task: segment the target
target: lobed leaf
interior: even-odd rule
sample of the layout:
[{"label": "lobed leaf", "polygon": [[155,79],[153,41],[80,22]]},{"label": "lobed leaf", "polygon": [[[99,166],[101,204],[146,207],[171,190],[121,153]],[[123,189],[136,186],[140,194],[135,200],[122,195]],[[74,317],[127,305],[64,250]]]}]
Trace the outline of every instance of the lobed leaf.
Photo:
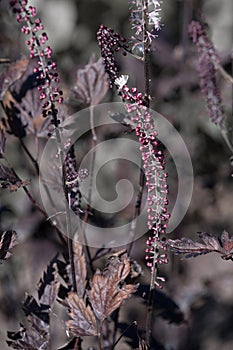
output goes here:
[{"label": "lobed leaf", "polygon": [[[7,89],[2,100],[2,105],[6,116],[2,120],[3,124],[8,132],[19,138],[23,138],[31,134],[39,138],[48,137],[48,134],[53,132],[54,129],[51,123],[51,117],[44,118],[42,115],[42,106],[40,98],[40,93],[37,87],[44,84],[43,79],[37,79],[38,73],[34,73],[34,70],[36,62],[31,60],[24,74]],[[58,105],[58,118],[62,121],[67,114],[67,110],[65,106]]]},{"label": "lobed leaf", "polygon": [[72,292],[68,295],[67,302],[70,311],[68,313],[71,319],[66,322],[67,329],[74,335],[77,336],[84,336],[97,335],[97,326],[95,317],[89,305],[87,307],[83,299],[79,297],[76,293]]},{"label": "lobed leaf", "polygon": [[[73,255],[76,280],[77,293],[80,298],[84,296],[87,280],[87,272],[86,261],[82,245],[78,241],[78,237],[76,233],[72,241]],[[60,286],[59,293],[60,302],[66,306],[66,298],[69,292],[72,288],[72,282],[71,269],[70,264],[68,260],[64,262],[65,261],[58,260],[58,270],[59,274],[65,282],[66,286],[62,285]]]},{"label": "lobed leaf", "polygon": [[97,61],[95,61],[94,57],[91,57],[90,61],[84,68],[77,71],[77,79],[73,91],[76,98],[81,102],[87,105],[92,105],[90,106],[96,105],[102,100],[108,90],[108,85],[107,74],[105,73],[105,69],[101,58]]},{"label": "lobed leaf", "polygon": [[221,254],[222,259],[226,260],[233,259],[233,238],[230,238],[228,232],[223,231],[220,237],[216,237],[212,235],[205,232],[199,233],[199,237],[202,239],[203,243],[196,242],[188,238],[184,238],[173,240],[169,239],[166,243],[167,248],[171,251],[176,254],[184,254],[184,258],[190,258],[209,253],[214,252]]},{"label": "lobed leaf", "polygon": [[77,293],[79,297],[83,297],[85,291],[86,285],[87,269],[85,256],[83,252],[83,246],[78,241],[78,237],[76,234],[73,239],[72,248],[73,246],[74,262],[76,281]]},{"label": "lobed leaf", "polygon": [[120,307],[124,300],[129,298],[136,290],[138,286],[131,284],[125,284],[124,281],[130,272],[130,262],[128,257],[124,254],[121,256],[114,255],[110,257],[108,265],[106,269],[102,273],[99,271],[96,272],[92,280],[91,286],[91,290],[87,293],[92,306],[94,312],[97,318],[102,321],[106,318],[115,310]]},{"label": "lobed leaf", "polygon": [[23,310],[26,317],[27,323],[27,328],[21,325],[19,332],[9,332],[7,333],[9,340],[6,341],[8,345],[15,349],[28,350],[44,350],[48,349],[50,334],[49,324],[50,320],[50,308],[56,297],[56,294],[58,287],[56,268],[56,256],[49,264],[47,269],[39,283],[38,295],[39,297],[39,303],[33,296],[27,295],[23,305]]},{"label": "lobed leaf", "polygon": [[48,335],[49,337],[49,328],[48,324],[41,320],[41,319],[34,315],[34,316],[27,316],[28,326],[27,330],[22,324],[18,332],[7,332],[7,335],[10,340],[7,340],[7,344],[14,349],[23,350],[46,350],[48,346],[49,342]]},{"label": "lobed leaf", "polygon": [[55,258],[51,260],[51,261],[39,282],[38,295],[40,303],[40,304],[52,306],[54,303],[56,299],[58,293],[59,287],[57,267],[57,255]]}]

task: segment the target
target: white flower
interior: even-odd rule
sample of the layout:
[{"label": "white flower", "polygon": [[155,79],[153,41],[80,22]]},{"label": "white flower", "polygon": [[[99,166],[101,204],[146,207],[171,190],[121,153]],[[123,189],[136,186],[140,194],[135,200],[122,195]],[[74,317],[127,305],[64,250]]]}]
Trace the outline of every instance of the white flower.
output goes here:
[{"label": "white flower", "polygon": [[117,85],[118,89],[121,90],[122,90],[123,86],[126,85],[129,77],[128,75],[121,75],[120,77],[115,79],[114,84]]}]

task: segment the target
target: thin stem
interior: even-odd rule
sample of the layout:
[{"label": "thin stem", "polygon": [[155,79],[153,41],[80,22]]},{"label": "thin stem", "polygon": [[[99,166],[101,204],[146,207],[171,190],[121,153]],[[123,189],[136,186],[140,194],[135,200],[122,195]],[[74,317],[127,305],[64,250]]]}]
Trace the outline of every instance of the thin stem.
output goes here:
[{"label": "thin stem", "polygon": [[115,350],[114,349],[116,346],[120,341],[128,330],[133,326],[137,326],[137,322],[135,321],[131,323],[124,331],[113,345],[111,349],[111,350]]},{"label": "thin stem", "polygon": [[[150,85],[150,46],[147,40],[147,36],[146,34],[149,29],[148,18],[148,0],[143,0],[143,15],[144,25],[143,30],[144,52],[144,69],[145,91],[145,99],[146,105],[149,109],[151,100]],[[146,341],[149,347],[151,337],[152,321],[152,317],[154,300],[155,282],[157,274],[157,264],[158,248],[155,248],[150,283],[150,288],[148,304],[147,310],[146,329]]]},{"label": "thin stem", "polygon": [[91,166],[90,175],[90,182],[87,199],[88,203],[87,210],[84,217],[82,228],[82,233],[85,244],[85,250],[92,273],[94,273],[93,261],[91,255],[88,244],[87,239],[85,232],[85,228],[88,220],[90,209],[91,211],[92,191],[94,176],[94,172],[96,156],[97,136],[95,129],[94,122],[94,107],[92,104],[90,107],[90,125],[92,136],[92,152]]},{"label": "thin stem", "polygon": [[154,253],[152,269],[151,274],[150,284],[150,288],[148,302],[147,310],[146,325],[146,342],[149,347],[150,343],[152,329],[152,321],[153,309],[155,290],[155,282],[157,275],[158,270],[157,263],[157,259],[159,251],[158,248],[156,248]]},{"label": "thin stem", "polygon": [[101,258],[102,257],[103,257],[107,255],[111,252],[111,248],[107,248],[103,250],[102,253],[98,253],[98,250],[93,257],[92,256],[91,262],[97,261],[96,260]]},{"label": "thin stem", "polygon": [[[42,181],[43,179],[41,178],[39,166],[37,161],[38,157],[37,158],[37,159],[34,158],[29,150],[25,144],[22,138],[20,138],[20,142],[24,150],[29,158],[32,162],[35,167],[37,174],[41,179]],[[43,183],[43,186],[47,196],[50,201],[50,202],[54,209],[55,207],[55,205],[50,193],[50,192],[45,182],[43,181],[40,182]],[[39,154],[38,145],[38,139],[36,138],[37,153]],[[64,239],[62,241],[66,243],[66,240],[65,242]]]},{"label": "thin stem", "polygon": [[135,233],[137,221],[137,217],[138,217],[141,211],[141,207],[142,201],[143,191],[145,180],[145,178],[144,173],[142,168],[142,164],[141,163],[140,173],[139,184],[139,188],[136,201],[135,207],[133,220],[131,221],[131,225],[129,235],[129,242],[130,242],[127,247],[128,256],[129,255],[130,255],[134,242]]},{"label": "thin stem", "polygon": [[[150,86],[150,45],[148,42],[147,31],[149,31],[148,14],[148,0],[143,0],[142,4],[143,32],[143,41],[144,53],[143,57],[144,67],[144,102],[149,109],[151,99]],[[137,220],[137,216],[139,216],[141,209],[142,198],[143,194],[143,190],[145,182],[145,177],[141,163],[139,182],[139,190],[137,196],[133,220],[131,221],[131,225],[129,235],[129,240],[130,242],[127,247],[128,255],[131,251],[133,246],[134,239]]]},{"label": "thin stem", "polygon": [[226,71],[219,63],[218,65],[217,63],[216,68],[223,77],[226,80],[233,85],[233,78],[230,74],[229,75]]},{"label": "thin stem", "polygon": [[188,28],[189,23],[191,22],[192,14],[192,6],[193,8],[192,0],[183,0],[183,4],[181,18],[180,22],[181,24],[180,32],[181,32],[180,36],[181,38],[180,42],[182,49],[183,63],[185,63],[187,55],[187,51],[189,43]]},{"label": "thin stem", "polygon": [[143,35],[144,55],[144,73],[145,93],[145,97],[144,95],[146,105],[149,109],[151,97],[150,90],[150,45],[148,41],[147,34],[149,30],[148,15],[148,0],[143,0]]},{"label": "thin stem", "polygon": [[70,209],[71,211],[70,205],[70,201],[68,188],[66,183],[67,175],[65,161],[65,152],[64,147],[59,128],[58,127],[59,123],[58,122],[57,115],[54,104],[52,102],[51,109],[55,127],[55,132],[58,149],[58,153],[62,170],[62,176],[63,188],[65,196],[66,225],[66,232],[68,239],[67,243],[68,247],[69,262],[70,262],[71,269],[72,287],[73,291],[77,291],[76,280],[75,271],[74,260],[74,256],[72,244],[73,241],[71,235],[71,226]]},{"label": "thin stem", "polygon": [[[47,214],[44,210],[36,201],[33,197],[28,190],[26,186],[22,186],[23,189],[25,193],[31,202],[34,207],[40,212],[41,212],[46,219],[48,218]],[[52,220],[49,220],[50,223],[55,230],[63,244],[66,244],[66,241],[63,235],[59,229],[54,225]],[[7,158],[4,155],[3,159],[5,160],[13,174],[15,175],[15,177],[21,181],[22,181],[11,165]]]},{"label": "thin stem", "polygon": [[115,313],[113,321],[114,322],[114,326],[112,338],[112,343],[115,344],[116,340],[117,331],[118,327],[118,321],[120,308],[119,307],[116,311],[115,309]]},{"label": "thin stem", "polygon": [[22,138],[20,138],[20,141],[21,145],[23,148],[25,152],[33,164],[35,168],[37,174],[39,177],[39,166],[37,161],[32,155],[25,144]]},{"label": "thin stem", "polygon": [[101,337],[102,333],[102,325],[100,321],[99,326],[98,338],[97,336],[98,339],[98,342],[99,350],[103,350],[102,345],[102,335]]},{"label": "thin stem", "polygon": [[4,64],[12,62],[11,61],[11,59],[7,58],[0,58],[0,64]]}]

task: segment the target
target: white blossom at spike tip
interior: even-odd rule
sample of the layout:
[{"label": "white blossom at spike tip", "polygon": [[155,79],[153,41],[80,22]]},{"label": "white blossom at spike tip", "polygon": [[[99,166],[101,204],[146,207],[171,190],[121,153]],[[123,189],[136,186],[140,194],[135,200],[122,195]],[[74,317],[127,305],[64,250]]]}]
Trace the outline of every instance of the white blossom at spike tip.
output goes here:
[{"label": "white blossom at spike tip", "polygon": [[115,79],[114,84],[119,88],[117,89],[122,90],[123,86],[126,85],[129,77],[128,75],[121,75],[119,78]]}]

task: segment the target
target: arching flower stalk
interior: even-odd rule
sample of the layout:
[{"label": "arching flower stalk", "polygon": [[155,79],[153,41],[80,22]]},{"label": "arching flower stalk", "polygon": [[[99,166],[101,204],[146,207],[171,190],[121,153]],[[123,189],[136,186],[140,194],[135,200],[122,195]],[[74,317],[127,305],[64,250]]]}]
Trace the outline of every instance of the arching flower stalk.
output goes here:
[{"label": "arching flower stalk", "polygon": [[138,92],[136,88],[129,88],[127,84],[128,76],[119,76],[119,74],[114,55],[115,51],[119,51],[121,47],[118,42],[121,40],[120,35],[112,30],[102,25],[99,30],[97,36],[105,66],[106,72],[108,73],[111,86],[115,85],[128,113],[135,126],[135,131],[140,143],[140,149],[142,157],[144,171],[148,193],[147,201],[148,205],[148,229],[152,231],[152,236],[148,239],[146,253],[147,265],[151,268],[153,276],[152,283],[161,288],[161,277],[157,277],[157,265],[163,263],[167,263],[167,259],[166,254],[160,252],[161,245],[160,242],[160,235],[165,233],[169,218],[166,207],[168,204],[167,196],[168,192],[168,186],[166,181],[167,175],[165,172],[165,161],[160,142],[157,137],[157,134],[151,114],[145,104],[142,93]]},{"label": "arching flower stalk", "polygon": [[[114,53],[122,49],[122,40],[121,36],[102,24],[97,34],[97,36],[106,71],[109,76],[110,86],[117,86],[118,93],[125,104],[125,107],[130,116],[131,120],[135,126],[135,131],[139,141],[144,173],[146,181],[145,182],[148,192],[147,200],[148,206],[148,229],[151,230],[152,234],[147,241],[146,255],[147,265],[151,269],[150,292],[148,303],[146,326],[146,340],[149,345],[150,340],[152,321],[152,314],[155,286],[162,288],[161,282],[165,281],[164,277],[158,276],[158,264],[167,263],[167,256],[164,252],[165,248],[161,243],[161,235],[165,233],[170,215],[167,212],[168,198],[167,200],[168,188],[166,179],[168,174],[165,171],[165,161],[161,145],[157,137],[157,133],[153,121],[153,119],[148,108],[150,100],[149,85],[148,62],[148,51],[144,50],[144,54],[145,60],[144,64],[145,88],[145,95],[137,91],[136,87],[130,88],[127,86],[128,76],[120,76],[116,63]],[[143,188],[144,179],[143,181],[140,175],[140,187]]]},{"label": "arching flower stalk", "polygon": [[60,79],[57,70],[56,63],[52,61],[52,51],[51,46],[47,45],[48,37],[44,31],[44,27],[37,15],[36,7],[29,6],[27,0],[11,0],[10,4],[12,11],[16,16],[17,22],[23,25],[21,29],[22,33],[28,36],[26,43],[29,49],[30,55],[30,59],[38,59],[37,64],[33,72],[39,75],[36,77],[44,82],[37,87],[40,93],[40,99],[42,102],[42,114],[44,117],[51,116],[51,122],[55,128],[55,135],[57,143],[58,155],[62,171],[62,181],[66,202],[66,233],[68,237],[68,249],[73,286],[73,290],[76,291],[76,282],[73,256],[71,230],[70,208],[71,202],[71,195],[67,173],[68,167],[65,146],[63,141],[62,132],[59,127],[60,121],[58,117],[58,113],[57,104],[61,104],[63,101],[63,92],[59,88]]},{"label": "arching flower stalk", "polygon": [[57,116],[58,112],[55,107],[57,103],[63,103],[63,92],[59,88],[59,84],[60,80],[57,71],[56,63],[52,61],[52,55],[53,51],[49,45],[47,45],[48,37],[44,31],[44,27],[37,15],[36,7],[29,6],[27,0],[11,0],[10,3],[12,10],[16,15],[17,22],[23,25],[21,30],[28,38],[26,41],[26,45],[28,46],[30,54],[30,59],[38,58],[37,67],[35,67],[34,72],[38,74],[36,79],[43,79],[44,83],[38,86],[38,89],[40,93],[40,98],[42,102],[42,112],[44,117],[51,115],[52,117],[52,122],[56,128],[59,124]]},{"label": "arching flower stalk", "polygon": [[225,129],[225,119],[220,92],[217,83],[217,70],[220,65],[220,61],[215,49],[212,43],[208,37],[204,24],[193,20],[189,26],[189,33],[191,38],[193,42],[197,47],[199,55],[198,66],[199,75],[200,79],[200,85],[201,91],[205,100],[210,119],[212,122],[220,127],[220,129]]},{"label": "arching flower stalk", "polygon": [[221,95],[218,84],[217,73],[220,73],[225,80],[233,86],[233,77],[225,71],[221,64],[220,59],[213,44],[208,36],[207,29],[206,30],[207,24],[202,22],[192,21],[189,26],[189,33],[193,42],[196,46],[199,54],[198,67],[201,92],[205,100],[207,109],[211,122],[218,126],[231,152],[233,152],[232,140],[229,134],[229,130],[231,135],[231,128],[228,130],[225,113],[224,112]]}]

